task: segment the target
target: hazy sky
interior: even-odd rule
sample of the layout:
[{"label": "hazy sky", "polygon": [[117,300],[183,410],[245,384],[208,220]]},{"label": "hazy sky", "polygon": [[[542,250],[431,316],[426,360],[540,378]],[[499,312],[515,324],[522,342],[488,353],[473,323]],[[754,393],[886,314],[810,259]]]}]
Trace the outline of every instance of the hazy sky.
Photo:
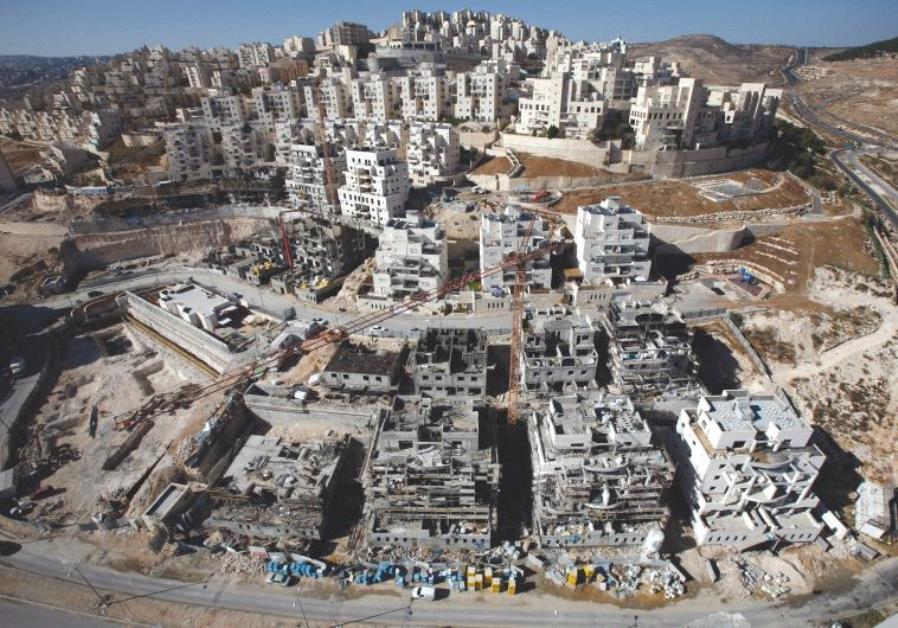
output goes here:
[{"label": "hazy sky", "polygon": [[619,35],[631,41],[651,41],[689,33],[711,33],[737,43],[775,43],[840,46],[860,44],[898,36],[898,0],[649,0],[484,0],[479,3],[373,0],[145,0],[0,0],[0,54],[72,55],[117,53],[131,50],[143,44],[162,44],[175,49],[188,45],[232,47],[241,42],[258,40],[276,43],[293,34],[313,35],[340,19],[360,21],[379,31],[399,19],[402,11],[410,8],[455,10],[465,6],[509,14],[539,25],[560,30],[573,39],[606,40]]}]

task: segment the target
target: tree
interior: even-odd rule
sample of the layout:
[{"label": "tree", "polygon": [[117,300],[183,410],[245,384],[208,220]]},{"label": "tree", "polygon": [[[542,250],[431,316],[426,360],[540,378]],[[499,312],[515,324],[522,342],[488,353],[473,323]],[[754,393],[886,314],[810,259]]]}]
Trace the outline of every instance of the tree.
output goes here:
[{"label": "tree", "polygon": [[547,136],[549,139],[553,139],[558,137],[560,132],[558,128],[559,127],[557,127],[553,125],[548,127],[547,132]]}]

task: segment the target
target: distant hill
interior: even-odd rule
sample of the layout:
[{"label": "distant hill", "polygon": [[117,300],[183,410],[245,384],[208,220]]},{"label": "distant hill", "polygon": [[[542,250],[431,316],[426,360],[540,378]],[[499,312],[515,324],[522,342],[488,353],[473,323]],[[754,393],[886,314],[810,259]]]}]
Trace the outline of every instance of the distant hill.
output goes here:
[{"label": "distant hill", "polygon": [[660,42],[632,44],[628,47],[628,56],[639,58],[653,55],[662,57],[668,61],[679,61],[690,76],[703,79],[707,84],[734,84],[758,81],[777,84],[781,79],[778,69],[786,64],[794,49],[788,46],[757,44],[746,45],[730,43],[716,36],[707,34],[695,34],[681,36]]},{"label": "distant hill", "polygon": [[868,58],[882,52],[891,53],[898,53],[898,36],[891,39],[875,42],[866,45],[848,49],[823,57],[822,61],[845,61],[860,58]]}]

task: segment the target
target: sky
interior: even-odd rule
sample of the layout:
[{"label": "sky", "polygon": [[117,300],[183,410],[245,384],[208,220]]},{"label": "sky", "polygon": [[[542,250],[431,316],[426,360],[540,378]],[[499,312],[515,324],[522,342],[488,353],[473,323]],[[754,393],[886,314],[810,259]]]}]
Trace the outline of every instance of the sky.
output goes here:
[{"label": "sky", "polygon": [[683,34],[711,33],[734,43],[778,43],[805,46],[850,46],[898,36],[898,0],[639,0],[486,0],[465,2],[405,0],[171,0],[0,0],[0,54],[30,54],[46,56],[98,55],[125,52],[143,45],[162,44],[175,50],[189,45],[234,47],[242,41],[266,41],[278,43],[290,35],[313,35],[342,19],[361,22],[378,31],[399,20],[403,10],[455,10],[466,7],[511,15],[533,24],[559,30],[571,39],[605,41],[621,35],[629,41],[656,41]]}]

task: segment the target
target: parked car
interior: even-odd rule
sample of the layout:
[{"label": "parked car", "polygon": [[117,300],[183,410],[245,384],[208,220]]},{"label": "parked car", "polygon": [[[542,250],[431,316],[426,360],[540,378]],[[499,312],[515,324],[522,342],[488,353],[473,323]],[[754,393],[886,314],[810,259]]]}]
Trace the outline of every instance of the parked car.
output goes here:
[{"label": "parked car", "polygon": [[436,598],[436,588],[432,586],[418,586],[413,589],[411,595],[412,599],[417,599],[430,601],[434,601]]}]

